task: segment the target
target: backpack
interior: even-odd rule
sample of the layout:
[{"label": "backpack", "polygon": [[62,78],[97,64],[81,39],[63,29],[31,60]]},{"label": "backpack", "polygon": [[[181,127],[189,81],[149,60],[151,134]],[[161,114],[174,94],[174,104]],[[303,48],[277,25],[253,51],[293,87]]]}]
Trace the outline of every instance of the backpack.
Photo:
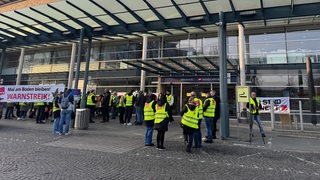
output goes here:
[{"label": "backpack", "polygon": [[61,100],[61,108],[64,109],[68,109],[69,105],[69,97],[71,94],[70,92],[69,94],[66,98],[63,94],[63,96]]}]

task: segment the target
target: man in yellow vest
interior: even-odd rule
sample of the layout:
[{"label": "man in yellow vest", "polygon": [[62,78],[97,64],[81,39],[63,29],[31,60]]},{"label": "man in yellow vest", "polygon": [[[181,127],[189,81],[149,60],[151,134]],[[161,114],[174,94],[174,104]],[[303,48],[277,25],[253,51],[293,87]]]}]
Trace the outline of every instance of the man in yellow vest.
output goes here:
[{"label": "man in yellow vest", "polygon": [[192,91],[191,93],[191,97],[195,98],[194,99],[194,101],[197,107],[196,109],[198,114],[197,113],[199,121],[198,122],[198,127],[199,127],[195,133],[194,134],[194,138],[195,146],[193,147],[197,148],[201,148],[202,140],[201,128],[201,124],[203,116],[203,107],[202,100],[198,98],[197,99],[197,95],[195,91]]},{"label": "man in yellow vest", "polygon": [[89,94],[87,96],[87,100],[86,104],[88,109],[90,109],[90,123],[94,123],[93,118],[95,114],[96,96],[95,98],[94,90],[91,90]]},{"label": "man in yellow vest", "polygon": [[27,111],[28,109],[27,103],[25,102],[19,102],[20,109],[19,118],[18,116],[17,120],[25,120]]},{"label": "man in yellow vest", "polygon": [[132,91],[125,95],[124,101],[126,109],[125,107],[125,121],[124,125],[132,125],[131,121],[130,123],[132,116],[133,110],[133,106],[135,102],[135,98],[133,94],[133,89]]},{"label": "man in yellow vest", "polygon": [[253,122],[254,119],[257,123],[259,127],[260,131],[262,137],[266,137],[264,131],[261,121],[260,114],[260,109],[262,109],[261,102],[256,96],[256,92],[252,92],[251,94],[250,101],[251,102],[247,103],[247,108],[251,109],[250,110],[251,116],[250,128],[252,128]]},{"label": "man in yellow vest", "polygon": [[198,131],[199,128],[198,123],[199,120],[198,117],[197,107],[193,97],[190,97],[187,104],[183,107],[183,109],[181,113],[182,118],[181,121],[181,125],[183,129],[183,132],[185,144],[187,146],[186,148],[186,152],[191,153],[191,149],[194,137],[194,133]]},{"label": "man in yellow vest", "polygon": [[210,93],[207,93],[206,96],[206,100],[204,101],[203,110],[204,114],[203,114],[206,126],[207,132],[207,139],[203,142],[208,143],[212,143],[213,141],[212,127],[213,119],[215,116],[216,103],[214,99],[211,97]]},{"label": "man in yellow vest", "polygon": [[145,146],[154,146],[154,144],[152,142],[153,129],[155,117],[156,108],[155,110],[156,102],[156,98],[154,94],[150,93],[146,96],[146,100],[144,108],[144,120],[146,127],[145,142]]}]

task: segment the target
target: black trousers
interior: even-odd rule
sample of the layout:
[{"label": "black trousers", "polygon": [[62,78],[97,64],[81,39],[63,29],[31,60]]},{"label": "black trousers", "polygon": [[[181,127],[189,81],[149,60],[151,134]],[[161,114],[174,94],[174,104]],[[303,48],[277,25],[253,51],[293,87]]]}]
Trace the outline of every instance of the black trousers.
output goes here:
[{"label": "black trousers", "polygon": [[213,119],[212,132],[213,137],[216,137],[217,127],[217,122],[219,118],[215,118],[215,116]]},{"label": "black trousers", "polygon": [[5,119],[10,118],[8,119],[12,118],[13,114],[13,109],[15,108],[11,107],[7,107],[5,115]]},{"label": "black trousers", "polygon": [[87,107],[90,111],[90,122],[93,122],[93,119],[95,115],[95,106],[93,105],[87,105]]},{"label": "black trousers", "polygon": [[45,106],[38,106],[37,108],[36,117],[36,121],[37,123],[41,123],[42,121],[43,119],[44,121],[45,115]]},{"label": "black trousers", "polygon": [[169,117],[169,121],[172,122],[174,121],[172,114],[173,106],[169,106],[168,111]]},{"label": "black trousers", "polygon": [[125,123],[130,123],[132,116],[133,110],[133,106],[127,106],[125,112]]},{"label": "black trousers", "polygon": [[157,148],[164,148],[164,147],[163,144],[164,146],[165,131],[161,130],[158,130],[157,137]]},{"label": "black trousers", "polygon": [[124,118],[125,108],[124,107],[120,107],[118,108],[119,112],[119,121],[122,125],[124,122]]},{"label": "black trousers", "polygon": [[106,106],[108,107],[101,107],[102,113],[103,121],[109,121],[110,107]]}]

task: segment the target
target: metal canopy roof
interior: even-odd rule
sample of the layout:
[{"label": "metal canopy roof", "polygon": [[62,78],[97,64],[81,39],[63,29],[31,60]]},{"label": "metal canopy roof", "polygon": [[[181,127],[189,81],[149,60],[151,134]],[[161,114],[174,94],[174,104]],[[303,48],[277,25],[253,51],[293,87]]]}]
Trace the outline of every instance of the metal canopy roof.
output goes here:
[{"label": "metal canopy roof", "polygon": [[270,20],[277,19],[289,19],[285,23],[297,17],[319,17],[320,11],[320,0],[160,0],[67,0],[13,11],[5,12],[0,14],[0,47],[14,47],[30,45],[36,45],[54,42],[73,40],[79,37],[80,29],[84,28],[87,34],[96,37],[114,38],[139,37],[145,34],[153,36],[204,31],[210,31],[219,20],[218,15],[219,11],[225,11],[225,23],[234,23],[238,22],[243,23],[251,21],[259,21],[266,25]]}]

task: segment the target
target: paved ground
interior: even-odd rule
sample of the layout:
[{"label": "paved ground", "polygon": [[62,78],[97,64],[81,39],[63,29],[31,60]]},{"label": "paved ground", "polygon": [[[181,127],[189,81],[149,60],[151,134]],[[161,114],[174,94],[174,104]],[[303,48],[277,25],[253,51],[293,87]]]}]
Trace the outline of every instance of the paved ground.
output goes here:
[{"label": "paved ground", "polygon": [[105,179],[206,179],[309,179],[320,179],[320,138],[312,138],[290,137],[284,136],[277,132],[267,132],[267,145],[263,144],[255,128],[254,142],[250,145],[247,138],[248,134],[247,126],[233,124],[231,130],[231,138],[225,141],[218,140],[209,145],[205,144],[202,149],[194,149],[192,154],[185,153],[182,141],[181,130],[176,123],[170,125],[166,138],[165,145],[168,151],[159,151],[154,147],[144,147],[144,126],[136,126],[126,127],[115,122],[90,124],[90,130],[72,130],[71,136],[55,136],[51,134],[52,123],[42,124],[36,124],[32,121],[0,120],[0,179],[41,179],[45,180],[56,179],[72,179],[76,180]]}]

